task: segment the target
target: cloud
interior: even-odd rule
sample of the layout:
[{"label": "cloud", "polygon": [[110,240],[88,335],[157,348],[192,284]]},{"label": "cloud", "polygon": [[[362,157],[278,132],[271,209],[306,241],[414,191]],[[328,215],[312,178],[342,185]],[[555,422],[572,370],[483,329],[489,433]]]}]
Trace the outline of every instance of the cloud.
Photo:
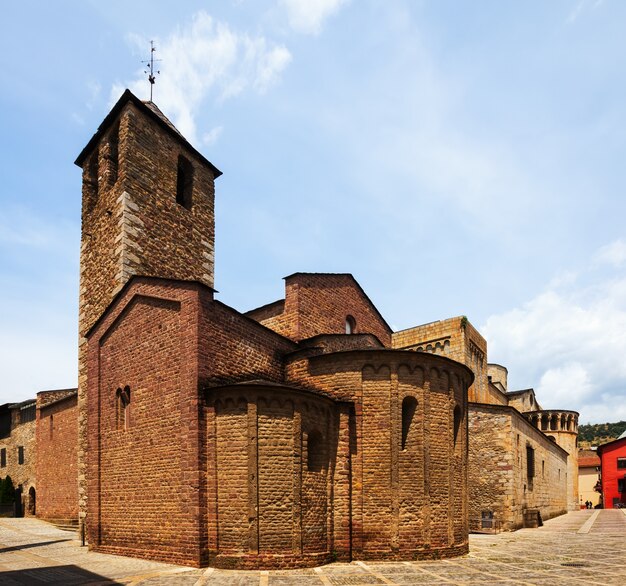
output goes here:
[{"label": "cloud", "polygon": [[202,144],[207,145],[205,146],[210,146],[216,143],[220,136],[223,130],[223,126],[219,126],[213,128],[210,132],[206,133],[202,136]]},{"label": "cloud", "polygon": [[[591,269],[579,271],[580,279],[553,279],[547,289],[520,307],[488,318],[482,330],[489,343],[489,360],[504,364],[510,371],[511,390],[536,385],[539,400],[545,408],[573,409],[581,412],[581,421],[615,421],[626,418],[626,363],[623,358],[626,354],[626,276],[615,274],[600,276]],[[610,245],[600,249],[598,255],[601,251],[610,249]]]},{"label": "cloud", "polygon": [[[253,36],[233,30],[225,23],[214,20],[208,13],[201,11],[196,14],[189,26],[176,28],[166,39],[154,41],[156,48],[155,57],[163,60],[158,63],[160,72],[154,91],[154,100],[188,139],[192,142],[196,141],[195,114],[210,94],[218,101],[229,99],[249,90],[262,94],[275,82],[291,60],[291,54],[285,46],[268,41],[264,36]],[[144,71],[138,71],[135,79],[128,83],[128,87],[140,97],[146,97],[148,85]],[[127,36],[127,41],[133,46],[145,48],[147,40],[135,34]],[[117,100],[124,87],[118,83],[112,88],[111,101]]]},{"label": "cloud", "polygon": [[611,265],[615,267],[621,267],[626,261],[626,242],[620,238],[611,243],[600,248],[595,257],[596,262],[603,264]]},{"label": "cloud", "polygon": [[592,11],[601,6],[604,0],[579,0],[567,17],[566,22],[570,24],[576,21],[582,13],[585,10],[590,7]]},{"label": "cloud", "polygon": [[287,14],[290,26],[297,32],[305,34],[319,34],[322,28],[324,21],[339,10],[348,0],[280,0],[280,4],[287,10]]},{"label": "cloud", "polygon": [[14,206],[0,209],[0,250],[11,248],[15,249],[25,247],[30,249],[55,250],[68,248],[67,237],[68,232],[73,232],[76,228],[67,221],[62,221],[60,225],[51,222],[38,215],[28,208],[19,206]]}]

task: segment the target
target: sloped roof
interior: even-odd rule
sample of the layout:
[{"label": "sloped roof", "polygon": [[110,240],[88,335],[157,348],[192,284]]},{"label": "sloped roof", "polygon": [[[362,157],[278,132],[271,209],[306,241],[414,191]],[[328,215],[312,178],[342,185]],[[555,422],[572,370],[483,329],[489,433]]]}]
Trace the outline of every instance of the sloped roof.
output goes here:
[{"label": "sloped roof", "polygon": [[156,122],[168,133],[181,143],[204,163],[212,169],[215,179],[223,173],[218,169],[190,144],[187,140],[176,128],[153,102],[145,102],[136,97],[130,90],[126,89],[118,101],[107,115],[99,126],[96,132],[78,156],[75,162],[77,166],[82,167],[85,161],[111,125],[115,122],[119,114],[125,105],[130,102],[144,114]]}]

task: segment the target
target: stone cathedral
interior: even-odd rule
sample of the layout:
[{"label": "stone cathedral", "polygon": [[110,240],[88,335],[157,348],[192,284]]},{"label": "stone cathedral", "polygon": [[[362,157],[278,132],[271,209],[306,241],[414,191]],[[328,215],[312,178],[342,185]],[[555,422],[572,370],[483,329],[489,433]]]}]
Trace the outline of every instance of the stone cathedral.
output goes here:
[{"label": "stone cathedral", "polygon": [[335,560],[411,560],[467,554],[469,531],[514,530],[577,508],[577,412],[542,409],[532,389],[508,390],[506,367],[487,363],[487,343],[464,315],[394,332],[351,274],[295,273],[285,278],[285,297],[242,314],[214,297],[214,193],[220,171],[187,141],[157,107],[125,91],[76,160],[83,173],[79,324],[79,388],[43,391],[26,403],[0,405],[0,477],[9,474],[17,484],[21,511],[44,519],[74,523],[78,515],[92,550],[192,565],[231,568],[288,568],[319,565]]},{"label": "stone cathedral", "polygon": [[468,551],[468,389],[475,377],[467,366],[443,356],[397,348],[392,330],[351,275],[296,273],[286,278],[285,298],[243,314],[214,299],[214,183],[221,172],[190,145],[153,103],[141,101],[126,90],[77,159],[83,170],[83,197],[80,296],[79,466],[81,503],[91,549],[194,565],[242,568],[269,568],[317,565],[336,559],[414,559],[458,555]]}]

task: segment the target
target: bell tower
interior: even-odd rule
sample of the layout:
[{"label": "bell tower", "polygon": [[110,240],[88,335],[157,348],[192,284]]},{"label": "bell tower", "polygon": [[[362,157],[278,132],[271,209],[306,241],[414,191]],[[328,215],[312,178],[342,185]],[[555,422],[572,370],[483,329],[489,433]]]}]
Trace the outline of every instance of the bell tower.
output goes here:
[{"label": "bell tower", "polygon": [[87,415],[85,408],[86,376],[86,332],[92,327],[127,281],[134,275],[198,281],[210,287],[214,286],[214,180],[222,174],[184,138],[152,101],[144,102],[126,90],[75,161],[82,170],[82,217],[80,265],[79,322],[79,492],[81,524],[84,520],[86,505],[85,457]]}]

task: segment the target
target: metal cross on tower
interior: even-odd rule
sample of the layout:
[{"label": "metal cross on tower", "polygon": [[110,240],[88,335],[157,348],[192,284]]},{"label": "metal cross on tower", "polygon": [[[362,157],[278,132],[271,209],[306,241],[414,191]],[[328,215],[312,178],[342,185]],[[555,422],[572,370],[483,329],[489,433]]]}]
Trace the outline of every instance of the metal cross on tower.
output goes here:
[{"label": "metal cross on tower", "polygon": [[[152,102],[153,92],[153,86],[155,83],[155,78],[154,63],[162,61],[159,59],[154,60],[154,53],[156,49],[154,45],[154,41],[151,41],[151,46],[150,59],[148,60],[142,61],[142,63],[147,65],[147,70],[143,72],[148,74],[148,78],[150,85],[150,102]],[[160,71],[156,70],[156,75],[160,74]]]}]

